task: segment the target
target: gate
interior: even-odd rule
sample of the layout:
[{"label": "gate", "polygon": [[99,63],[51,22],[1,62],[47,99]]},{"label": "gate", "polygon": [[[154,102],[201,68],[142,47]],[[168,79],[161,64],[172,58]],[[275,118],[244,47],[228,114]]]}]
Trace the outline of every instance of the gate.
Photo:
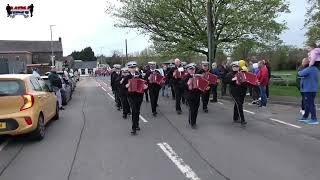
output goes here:
[{"label": "gate", "polygon": [[8,59],[0,58],[0,74],[9,74],[9,68]]}]

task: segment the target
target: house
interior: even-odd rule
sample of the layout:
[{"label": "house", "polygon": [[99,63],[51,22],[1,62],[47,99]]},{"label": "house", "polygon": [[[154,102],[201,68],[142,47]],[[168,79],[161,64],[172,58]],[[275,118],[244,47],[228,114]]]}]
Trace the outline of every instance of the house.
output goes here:
[{"label": "house", "polygon": [[65,57],[65,56],[63,57],[59,60],[55,61],[55,65],[57,69],[57,70],[61,71],[64,68],[69,68],[73,67],[74,63],[74,60],[72,56],[67,56]]},{"label": "house", "polygon": [[31,64],[32,62],[32,53],[28,51],[1,51],[0,49],[0,74],[6,74],[25,73],[27,72],[27,64]]},{"label": "house", "polygon": [[78,60],[74,60],[74,64],[72,68],[72,69],[77,70],[78,70],[79,74],[82,75],[86,75],[93,74],[93,71],[94,73],[97,67],[97,61],[86,61]]}]

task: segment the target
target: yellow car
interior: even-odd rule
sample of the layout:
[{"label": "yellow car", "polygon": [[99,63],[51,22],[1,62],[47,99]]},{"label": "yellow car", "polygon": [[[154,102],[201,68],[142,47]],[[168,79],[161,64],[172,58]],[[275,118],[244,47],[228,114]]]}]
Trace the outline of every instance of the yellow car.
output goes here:
[{"label": "yellow car", "polygon": [[52,119],[59,120],[59,107],[57,99],[55,95],[40,77],[36,77],[30,74],[8,74],[6,75],[0,75],[0,136],[7,135],[12,135],[12,136],[24,134],[28,134],[34,139],[40,140],[44,138],[45,134],[45,125]]}]

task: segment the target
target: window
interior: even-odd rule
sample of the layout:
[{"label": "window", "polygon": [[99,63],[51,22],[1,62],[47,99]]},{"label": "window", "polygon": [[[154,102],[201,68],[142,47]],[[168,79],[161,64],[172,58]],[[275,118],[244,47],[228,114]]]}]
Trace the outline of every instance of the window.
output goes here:
[{"label": "window", "polygon": [[37,79],[36,79],[32,77],[31,79],[30,77],[30,81],[33,87],[33,90],[38,91],[42,91],[42,89]]},{"label": "window", "polygon": [[0,96],[12,96],[23,95],[25,92],[25,87],[22,81],[18,80],[0,80]]},{"label": "window", "polygon": [[50,91],[49,87],[44,80],[40,80],[38,81],[43,91],[47,92],[51,92]]}]

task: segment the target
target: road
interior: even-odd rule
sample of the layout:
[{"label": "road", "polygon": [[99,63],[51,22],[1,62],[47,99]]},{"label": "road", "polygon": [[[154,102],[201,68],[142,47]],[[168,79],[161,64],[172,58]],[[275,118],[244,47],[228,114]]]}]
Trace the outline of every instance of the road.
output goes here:
[{"label": "road", "polygon": [[195,180],[304,180],[319,180],[320,174],[320,135],[319,126],[311,126],[302,124],[294,120],[299,116],[297,108],[279,105],[271,105],[266,109],[259,109],[246,103],[245,108],[248,125],[244,128],[237,124],[232,123],[233,102],[225,101],[209,105],[209,114],[203,113],[201,107],[198,118],[198,129],[192,131],[187,122],[187,108],[183,104],[183,114],[178,116],[174,110],[174,101],[170,98],[160,97],[158,117],[152,117],[150,103],[143,102],[141,109],[141,130],[137,136],[131,136],[130,131],[131,124],[130,119],[122,119],[121,112],[116,110],[109,84],[109,77],[87,77],[80,81],[71,102],[61,114],[60,120],[48,124],[46,138],[40,142],[29,141],[22,138],[15,138],[0,140],[0,180],[16,180],[20,179],[31,180],[143,180],[184,180],[188,179]]}]

